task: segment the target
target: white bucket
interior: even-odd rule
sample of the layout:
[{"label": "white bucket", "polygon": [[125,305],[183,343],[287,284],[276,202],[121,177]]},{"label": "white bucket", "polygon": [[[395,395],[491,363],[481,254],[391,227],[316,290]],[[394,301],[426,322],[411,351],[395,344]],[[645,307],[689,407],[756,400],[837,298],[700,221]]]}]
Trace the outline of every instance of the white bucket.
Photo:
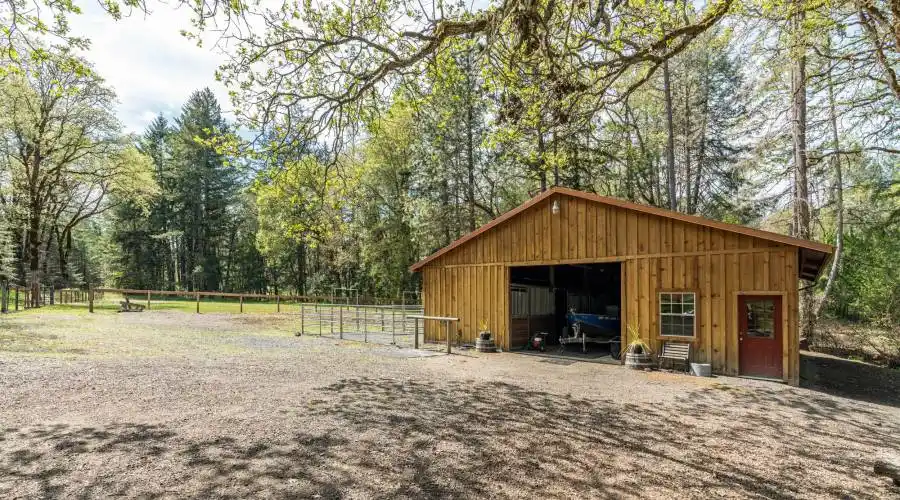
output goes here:
[{"label": "white bucket", "polygon": [[690,363],[691,373],[696,376],[703,377],[712,377],[711,364],[707,363]]}]

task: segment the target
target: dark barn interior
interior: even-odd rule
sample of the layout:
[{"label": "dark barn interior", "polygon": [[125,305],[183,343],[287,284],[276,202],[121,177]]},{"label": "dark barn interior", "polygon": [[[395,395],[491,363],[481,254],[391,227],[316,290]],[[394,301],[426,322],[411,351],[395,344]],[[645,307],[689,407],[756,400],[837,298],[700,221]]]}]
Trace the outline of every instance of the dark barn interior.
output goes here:
[{"label": "dark barn interior", "polygon": [[[572,335],[572,322],[584,319],[581,326],[591,323],[586,327],[593,337],[619,338],[619,331],[613,332],[612,324],[618,325],[621,309],[621,263],[615,263],[542,266],[518,266],[510,268],[510,281],[511,349],[524,348],[535,334],[545,331],[548,345],[558,345],[561,336]],[[597,319],[608,320],[599,328],[592,328]]]}]

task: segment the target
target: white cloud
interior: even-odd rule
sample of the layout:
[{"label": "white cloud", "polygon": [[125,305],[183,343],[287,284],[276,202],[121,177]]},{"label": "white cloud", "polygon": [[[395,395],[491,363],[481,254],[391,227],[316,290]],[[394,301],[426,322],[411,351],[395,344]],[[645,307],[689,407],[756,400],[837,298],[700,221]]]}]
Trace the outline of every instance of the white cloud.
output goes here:
[{"label": "white cloud", "polygon": [[157,114],[162,113],[168,117],[178,116],[181,106],[193,91],[208,87],[216,94],[224,111],[231,108],[223,85],[214,80],[214,71],[225,58],[209,43],[201,47],[180,35],[180,30],[190,28],[190,12],[186,9],[176,9],[161,3],[154,3],[154,10],[148,15],[136,13],[119,21],[114,20],[93,2],[87,2],[83,14],[71,17],[72,34],[91,39],[90,49],[81,54],[94,64],[97,72],[115,89],[119,99],[118,116],[128,132],[141,132]]}]

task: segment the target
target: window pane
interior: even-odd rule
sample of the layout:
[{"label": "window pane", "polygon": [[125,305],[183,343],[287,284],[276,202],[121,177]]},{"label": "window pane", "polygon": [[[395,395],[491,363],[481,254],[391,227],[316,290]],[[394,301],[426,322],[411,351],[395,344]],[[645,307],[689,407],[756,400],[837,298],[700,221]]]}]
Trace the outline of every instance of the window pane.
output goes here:
[{"label": "window pane", "polygon": [[661,334],[664,335],[674,335],[673,330],[673,325],[670,323],[662,326],[662,329]]},{"label": "window pane", "polygon": [[659,294],[660,306],[659,312],[660,324],[660,335],[669,336],[686,336],[693,337],[695,334],[694,327],[696,310],[695,309],[696,297],[694,292],[669,292]]},{"label": "window pane", "polygon": [[684,322],[682,330],[683,331],[683,335],[688,336],[694,336],[694,316],[683,317]]},{"label": "window pane", "polygon": [[747,301],[745,314],[747,315],[747,335],[751,337],[774,338],[774,300],[760,300],[756,301]]}]

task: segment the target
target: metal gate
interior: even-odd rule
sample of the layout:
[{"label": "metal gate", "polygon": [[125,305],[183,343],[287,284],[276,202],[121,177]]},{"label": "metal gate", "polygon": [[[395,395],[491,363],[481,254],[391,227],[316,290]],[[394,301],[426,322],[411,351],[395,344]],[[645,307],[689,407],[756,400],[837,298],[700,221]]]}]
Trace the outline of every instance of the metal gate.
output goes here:
[{"label": "metal gate", "polygon": [[[318,335],[341,339],[409,347],[413,347],[415,343],[415,324],[411,316],[423,314],[423,310],[421,305],[358,305],[313,303],[315,304],[300,304],[300,334],[305,335]],[[420,328],[418,333],[420,342],[424,342],[424,329]]]}]

